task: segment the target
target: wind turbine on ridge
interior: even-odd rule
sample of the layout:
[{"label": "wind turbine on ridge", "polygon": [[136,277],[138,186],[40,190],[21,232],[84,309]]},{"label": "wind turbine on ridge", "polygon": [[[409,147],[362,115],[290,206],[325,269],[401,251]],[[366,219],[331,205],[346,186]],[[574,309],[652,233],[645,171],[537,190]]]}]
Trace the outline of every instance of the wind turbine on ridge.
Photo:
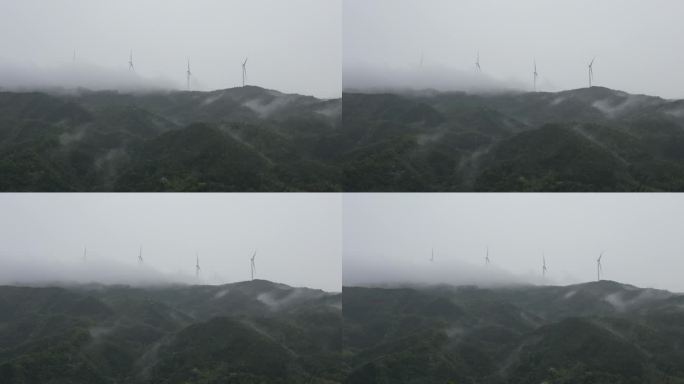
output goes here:
[{"label": "wind turbine on ridge", "polygon": [[548,269],[546,263],[544,252],[543,251],[543,256],[542,273],[542,274],[544,278]]},{"label": "wind turbine on ridge", "polygon": [[251,262],[251,280],[254,280],[254,275],[256,271],[255,260],[255,258],[257,253],[256,248],[250,260]]},{"label": "wind turbine on ridge", "polygon": [[488,245],[486,248],[486,251],[485,264],[490,264],[489,252]]},{"label": "wind turbine on ridge", "polygon": [[431,252],[431,256],[430,261],[433,262],[434,262],[434,248],[432,248]]},{"label": "wind turbine on ridge", "polygon": [[537,87],[536,87],[538,75],[536,63],[536,57],[534,60],[534,73],[533,71],[534,79],[534,92],[538,91],[537,90]]},{"label": "wind turbine on ridge", "polygon": [[480,59],[479,50],[477,51],[476,60],[476,64],[475,62],[476,70],[480,72],[481,72]]},{"label": "wind turbine on ridge", "polygon": [[597,263],[597,281],[599,281],[601,280],[601,276],[602,268],[601,260],[605,251],[602,251],[596,261]]},{"label": "wind turbine on ridge", "polygon": [[242,64],[242,85],[244,88],[247,75],[246,66],[248,59],[248,57],[247,56]]},{"label": "wind turbine on ridge", "polygon": [[590,87],[592,86],[593,74],[593,65],[595,58],[594,56],[588,66],[589,88]]},{"label": "wind turbine on ridge", "polygon": [[139,265],[143,263],[142,250],[142,246],[141,244],[139,248],[138,263]]},{"label": "wind turbine on ridge", "polygon": [[187,68],[186,72],[187,82],[187,89],[189,92],[190,88],[190,83],[192,74],[190,68],[190,61],[188,57],[187,62]]},{"label": "wind turbine on ridge", "polygon": [[128,62],[129,66],[129,70],[131,70],[135,72],[133,61],[133,54],[131,49],[129,56],[129,60]]},{"label": "wind turbine on ridge", "polygon": [[199,274],[201,269],[199,263],[199,257],[197,251],[196,254],[196,264],[195,268],[196,272],[196,278],[199,279]]}]

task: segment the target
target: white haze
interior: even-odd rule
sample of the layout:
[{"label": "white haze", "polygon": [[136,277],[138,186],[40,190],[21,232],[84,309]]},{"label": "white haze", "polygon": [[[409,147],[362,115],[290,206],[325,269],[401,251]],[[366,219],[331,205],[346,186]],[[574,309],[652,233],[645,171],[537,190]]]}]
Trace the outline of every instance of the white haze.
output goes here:
[{"label": "white haze", "polygon": [[[138,90],[142,87],[186,89],[186,66],[189,58],[192,74],[191,89],[196,90],[211,90],[235,87],[242,84],[241,64],[247,56],[247,84],[277,90],[326,98],[341,97],[341,0],[198,0],[194,1],[178,0],[53,0],[0,0],[0,89],[23,89],[44,86],[57,87],[112,88],[125,91]],[[132,49],[135,73],[129,73],[128,61]]]},{"label": "white haze", "polygon": [[[0,284],[96,283],[146,285],[173,283],[216,284],[250,280],[250,257],[256,248],[256,277],[290,285],[337,291],[341,290],[341,195],[337,194],[0,194]],[[195,254],[199,254],[201,270],[199,280],[195,276]],[[144,263],[139,265],[137,259],[141,244]],[[84,246],[88,250],[84,259]]]},{"label": "white haze", "polygon": [[[345,261],[344,276],[344,284],[348,286],[379,286],[444,284],[490,286],[525,284],[531,282],[524,276],[517,276],[495,265],[485,266],[481,263],[475,264],[455,259],[448,255],[436,254],[437,262],[426,262],[425,258],[402,257],[406,255],[363,254],[364,261],[355,263]],[[531,279],[543,284],[543,279]]]},{"label": "white haze", "polygon": [[92,90],[116,90],[126,92],[140,92],[165,91],[181,88],[179,83],[166,78],[147,78],[135,72],[121,68],[113,69],[81,62],[51,67],[42,67],[29,64],[21,65],[13,65],[6,63],[0,63],[0,90],[21,91],[47,90],[54,91],[72,91],[80,88]]},{"label": "white haze", "polygon": [[14,255],[13,261],[4,260],[11,258],[7,255],[3,259],[3,267],[0,271],[0,284],[20,284],[39,285],[62,284],[81,284],[86,283],[140,285],[185,284],[197,284],[196,278],[188,273],[181,272],[174,274],[164,273],[145,263],[138,265],[130,263],[123,263],[115,259],[103,258],[92,255],[86,260],[64,260],[41,257],[31,254]]},{"label": "white haze", "polygon": [[473,93],[486,93],[510,91],[519,91],[524,89],[524,84],[513,79],[505,80],[496,79],[484,73],[477,73],[440,66],[429,65],[416,68],[406,67],[380,67],[362,66],[345,68],[343,78],[345,91],[381,92],[421,90],[450,91],[458,90]]},{"label": "white haze", "polygon": [[[492,285],[525,284],[572,284],[596,280],[596,258],[604,250],[602,278],[640,286],[684,292],[681,272],[684,268],[684,243],[681,239],[681,230],[684,226],[684,197],[680,194],[346,194],[343,198],[343,284],[350,285],[416,284]],[[541,274],[543,253],[549,269],[545,279]],[[486,266],[485,258],[487,246],[491,263]],[[434,247],[434,262],[429,261]]]},{"label": "white haze", "polygon": [[[372,88],[404,88],[409,81],[414,89],[431,88],[470,91],[491,91],[491,80],[502,83],[504,89],[516,88],[530,92],[533,88],[533,64],[536,57],[539,91],[557,91],[588,86],[588,64],[594,56],[594,84],[633,93],[640,93],[670,98],[684,98],[684,52],[679,48],[684,38],[681,17],[684,13],[684,2],[677,0],[553,0],[345,0],[343,4],[343,85],[345,89],[356,88],[366,83]],[[434,88],[435,79],[427,80],[422,72],[430,72],[429,77],[442,77],[443,85]],[[476,72],[475,61],[479,50],[482,73]]]}]

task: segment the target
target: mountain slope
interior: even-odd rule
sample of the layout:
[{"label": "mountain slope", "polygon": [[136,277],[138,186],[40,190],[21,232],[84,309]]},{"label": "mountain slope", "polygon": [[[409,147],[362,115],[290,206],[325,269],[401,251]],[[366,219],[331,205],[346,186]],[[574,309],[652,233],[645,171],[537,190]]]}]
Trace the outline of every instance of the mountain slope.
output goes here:
[{"label": "mountain slope", "polygon": [[95,92],[81,90],[71,94],[21,93],[0,93],[0,182],[1,191],[237,191],[340,190],[340,173],[325,160],[340,124],[341,100],[324,100],[249,86],[209,92],[160,92],[133,94],[103,91]]},{"label": "mountain slope", "polygon": [[388,94],[344,93],[344,113],[341,100],[322,100],[249,86],[209,92],[180,92],[133,94],[82,91],[72,94],[0,93],[0,191],[462,191],[684,191],[684,101],[638,95],[597,87],[558,92],[483,94],[423,92]]},{"label": "mountain slope", "polygon": [[[349,176],[345,181],[346,190],[494,191],[684,191],[684,103],[642,95],[633,95],[600,87],[592,87],[555,93],[512,93],[481,95],[458,93],[422,92],[394,94],[374,94],[344,93],[345,109],[343,121],[348,139],[344,167]],[[395,146],[400,139],[403,147]],[[374,180],[374,185],[363,180]]]},{"label": "mountain slope", "polygon": [[684,296],[657,290],[639,288],[608,281],[563,287],[519,287],[488,289],[444,286],[417,288],[377,288],[343,287],[344,345],[350,370],[346,383],[442,383],[446,382],[509,383],[547,382],[552,383],[641,383],[684,382],[684,370],[676,362],[684,358],[684,322]]},{"label": "mountain slope", "polygon": [[342,373],[339,364],[341,348],[341,322],[340,295],[306,288],[296,288],[261,280],[217,286],[175,286],[140,288],[121,286],[77,286],[40,288],[18,287],[0,287],[0,383],[147,383],[219,383],[228,381],[243,383],[332,383],[341,381]]}]

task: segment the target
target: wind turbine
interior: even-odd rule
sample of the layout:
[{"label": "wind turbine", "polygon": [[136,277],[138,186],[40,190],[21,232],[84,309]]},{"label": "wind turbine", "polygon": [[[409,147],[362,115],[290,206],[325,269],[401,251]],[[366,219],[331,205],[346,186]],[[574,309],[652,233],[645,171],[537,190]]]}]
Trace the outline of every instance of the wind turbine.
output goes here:
[{"label": "wind turbine", "polygon": [[601,279],[602,266],[601,261],[603,255],[605,251],[602,251],[596,261],[597,263],[597,281],[600,281]]},{"label": "wind turbine", "polygon": [[142,250],[142,245],[140,245],[138,259],[138,263],[139,265],[143,263]]},{"label": "wind turbine", "polygon": [[536,86],[538,75],[536,63],[536,57],[534,60],[534,73],[533,71],[534,79],[534,91],[535,93],[537,89]]},{"label": "wind turbine", "polygon": [[434,248],[432,248],[431,256],[430,261],[433,262],[434,262]]},{"label": "wind turbine", "polygon": [[248,59],[248,57],[247,56],[242,64],[242,85],[244,88],[247,75],[246,66]]},{"label": "wind turbine", "polygon": [[476,68],[477,71],[481,71],[480,61],[479,52],[480,51],[477,51],[476,62],[475,64]]},{"label": "wind turbine", "polygon": [[133,61],[133,54],[131,49],[129,56],[129,60],[128,62],[129,66],[129,70],[131,70],[135,71]]},{"label": "wind turbine", "polygon": [[190,62],[188,57],[187,64],[187,69],[186,73],[187,79],[187,90],[190,90],[190,82],[192,74],[190,68]]},{"label": "wind turbine", "polygon": [[588,66],[589,85],[590,88],[592,86],[593,74],[593,65],[595,58],[594,56]]},{"label": "wind turbine", "polygon": [[485,263],[488,264],[490,263],[489,252],[488,247],[487,245],[486,252]]},{"label": "wind turbine", "polygon": [[86,262],[87,260],[87,249],[84,245],[83,254],[83,261]]},{"label": "wind turbine", "polygon": [[255,250],[250,260],[251,260],[251,280],[254,280],[254,275],[256,271],[255,261],[256,253],[257,253],[256,248]]},{"label": "wind turbine", "polygon": [[547,267],[545,259],[545,256],[543,252],[543,256],[542,273],[542,274],[544,278],[548,269],[547,268]]},{"label": "wind turbine", "polygon": [[196,255],[196,268],[195,266],[196,272],[196,278],[199,279],[199,274],[201,269],[199,263],[199,257],[197,252]]}]

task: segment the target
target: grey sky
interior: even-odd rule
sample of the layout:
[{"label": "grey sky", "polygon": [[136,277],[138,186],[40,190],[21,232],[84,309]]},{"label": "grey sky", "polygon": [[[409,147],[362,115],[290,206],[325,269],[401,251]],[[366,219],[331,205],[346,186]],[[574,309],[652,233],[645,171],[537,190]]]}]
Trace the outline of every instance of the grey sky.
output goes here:
[{"label": "grey sky", "polygon": [[[334,291],[341,290],[341,195],[337,194],[0,194],[0,284],[60,280],[83,282],[128,283],[167,281],[194,282],[195,252],[199,252],[202,283],[210,284],[248,280],[250,276],[249,258],[256,247],[257,277],[296,286],[304,286]],[[145,266],[137,265],[138,248],[142,243]],[[87,260],[83,260],[83,245],[87,247]]]},{"label": "grey sky", "polygon": [[[343,280],[345,284],[389,283],[399,281],[433,283],[469,284],[474,283],[527,282],[553,284],[577,283],[596,279],[596,259],[601,251],[605,250],[603,261],[605,278],[644,287],[653,287],[684,292],[684,281],[681,277],[684,270],[684,241],[681,236],[684,225],[684,195],[680,194],[346,194],[343,198]],[[542,251],[546,256],[549,271],[545,282],[541,277]],[[485,267],[484,257],[488,245],[491,264]],[[435,262],[429,262],[432,246],[435,251]]]},{"label": "grey sky", "polygon": [[[405,78],[413,76],[415,87],[435,86],[434,77],[439,77],[452,88],[474,88],[471,83],[474,76],[487,84],[497,81],[509,87],[532,88],[533,60],[536,56],[539,75],[539,89],[548,91],[586,87],[588,82],[587,66],[592,57],[597,56],[594,66],[595,84],[634,93],[644,93],[669,98],[684,98],[684,52],[680,49],[684,36],[681,20],[684,10],[684,2],[677,0],[554,0],[345,0],[343,6],[343,49],[344,87],[355,86],[368,81],[367,75],[382,74],[384,83],[405,85]],[[475,75],[475,62],[479,49],[482,75]],[[424,58],[420,69],[421,51]],[[427,73],[422,80],[419,73]]]},{"label": "grey sky", "polygon": [[[194,76],[193,88],[207,90],[232,87],[241,84],[241,62],[247,57],[248,84],[327,98],[341,96],[341,0],[119,0],[115,1],[103,0],[0,0],[0,83],[16,81],[17,77],[33,86],[32,78],[59,80],[67,86],[80,85],[96,88],[102,87],[93,77],[103,77],[103,71],[121,83],[133,76],[128,70],[129,50],[133,50],[136,73],[156,86],[168,85],[180,88],[185,88],[186,58],[190,58]],[[72,55],[75,48],[77,68],[84,79],[74,80]]]}]

